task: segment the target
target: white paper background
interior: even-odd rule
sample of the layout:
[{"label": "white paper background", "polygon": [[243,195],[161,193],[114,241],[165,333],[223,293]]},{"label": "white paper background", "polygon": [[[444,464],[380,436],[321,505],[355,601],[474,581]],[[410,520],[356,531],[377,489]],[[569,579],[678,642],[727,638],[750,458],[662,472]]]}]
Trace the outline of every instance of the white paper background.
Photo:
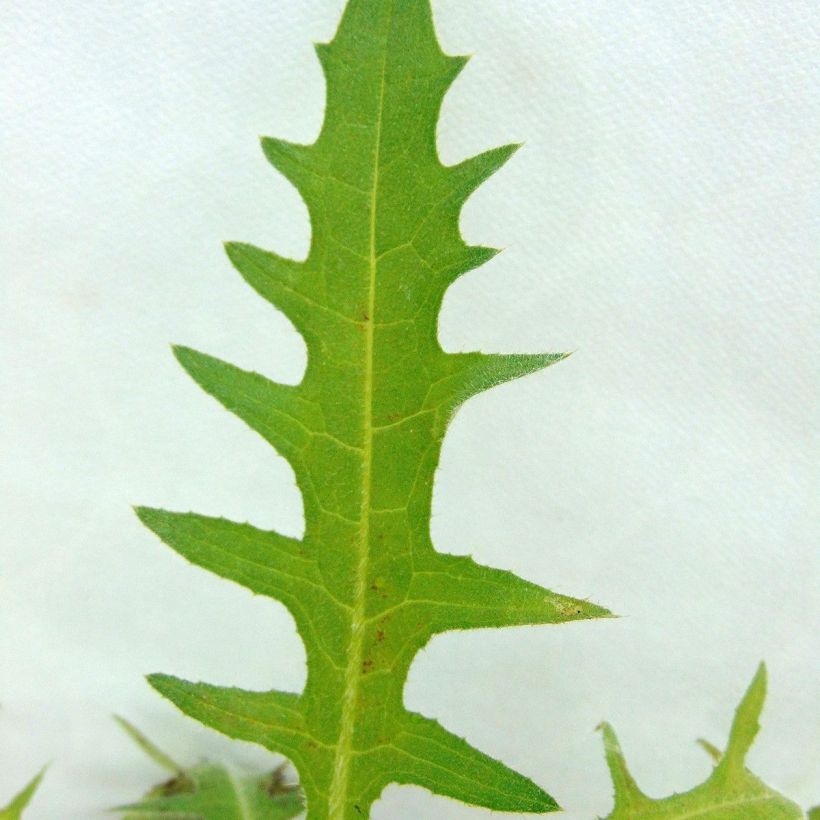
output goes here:
[{"label": "white paper background", "polygon": [[[441,154],[448,163],[503,142],[527,139],[526,148],[469,202],[462,221],[467,239],[510,249],[451,288],[440,321],[447,348],[501,351],[576,350],[569,362],[483,395],[461,410],[446,441],[435,493],[434,541],[442,551],[465,552],[565,593],[591,597],[625,616],[618,621],[454,634],[437,638],[412,667],[406,702],[539,781],[579,820],[609,811],[611,790],[595,725],[604,717],[615,724],[639,782],[653,796],[687,788],[706,777],[710,765],[694,738],[724,742],[734,708],[761,658],[770,664],[770,692],[751,768],[806,806],[820,799],[817,535],[812,469],[817,258],[820,13],[814,0],[604,2],[557,0],[436,0],[437,25],[446,51],[477,54],[446,100],[440,131]],[[28,816],[33,820],[101,818],[103,808],[134,797],[162,776],[119,732],[108,715],[123,712],[182,761],[221,754],[237,765],[266,766],[266,752],[226,740],[179,715],[144,684],[142,674],[159,670],[222,684],[300,689],[305,656],[284,608],[189,566],[140,527],[128,505],[142,503],[221,514],[298,535],[302,509],[290,470],[263,442],[194,386],[172,360],[167,342],[184,342],[283,380],[298,381],[305,351],[291,326],[231,273],[219,240],[246,240],[298,256],[308,247],[307,214],[298,196],[265,162],[254,139],[263,132],[310,142],[321,124],[324,85],[309,42],[331,37],[342,0],[178,0],[174,2],[14,0],[2,12],[2,429],[2,546],[0,569],[0,798],[9,795],[48,759],[54,762]],[[390,787],[373,818],[478,818],[490,815],[411,788]]]}]

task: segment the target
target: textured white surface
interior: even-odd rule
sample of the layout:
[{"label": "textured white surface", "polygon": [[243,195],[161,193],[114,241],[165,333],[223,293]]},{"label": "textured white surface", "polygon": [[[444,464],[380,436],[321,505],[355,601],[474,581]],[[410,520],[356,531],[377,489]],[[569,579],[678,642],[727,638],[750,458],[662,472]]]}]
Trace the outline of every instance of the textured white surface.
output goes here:
[{"label": "textured white surface", "polygon": [[[805,806],[820,802],[817,531],[812,468],[820,211],[818,176],[820,13],[815,0],[759,1],[436,0],[440,38],[448,52],[477,54],[445,102],[440,149],[448,162],[502,142],[527,139],[527,147],[467,205],[462,228],[470,241],[508,246],[507,253],[456,283],[446,300],[440,333],[447,348],[495,351],[576,350],[565,364],[472,400],[451,426],[437,480],[433,532],[437,547],[504,567],[565,593],[591,597],[625,616],[618,621],[446,635],[434,641],[412,668],[406,702],[543,783],[577,820],[608,812],[611,791],[595,726],[604,717],[616,726],[639,781],[651,795],[687,788],[704,777],[709,766],[694,737],[724,741],[734,707],[762,657],[770,664],[770,692],[751,766]],[[0,798],[8,795],[48,759],[54,762],[29,815],[32,820],[85,820],[138,793],[161,776],[119,733],[108,714],[123,712],[182,760],[223,753],[237,764],[264,765],[266,752],[227,741],[178,715],[142,682],[142,673],[159,670],[213,682],[298,689],[304,680],[304,654],[285,609],[189,566],[140,527],[128,506],[136,502],[220,514],[298,534],[302,509],[289,469],[264,443],[195,387],[174,363],[166,343],[184,342],[279,378],[298,381],[305,348],[288,323],[241,283],[220,251],[220,239],[248,240],[290,254],[305,253],[308,237],[307,212],[295,192],[264,161],[254,139],[261,132],[310,141],[321,123],[324,85],[309,42],[332,36],[342,0],[10,1],[2,11],[2,279],[0,643]],[[414,789],[390,787],[375,810],[375,820],[490,816]]]}]

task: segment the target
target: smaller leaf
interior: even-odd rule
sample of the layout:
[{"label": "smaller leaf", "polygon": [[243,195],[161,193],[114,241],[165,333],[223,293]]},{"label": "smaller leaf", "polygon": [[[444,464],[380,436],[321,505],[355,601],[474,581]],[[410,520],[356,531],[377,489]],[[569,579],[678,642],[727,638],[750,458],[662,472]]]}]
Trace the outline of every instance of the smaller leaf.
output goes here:
[{"label": "smaller leaf", "polygon": [[[150,790],[141,801],[118,807],[113,811],[124,813],[124,820],[145,820],[149,818],[175,818],[179,820],[286,820],[300,814],[305,807],[300,788],[287,782],[285,776],[286,763],[267,774],[238,777],[225,766],[204,762],[187,770],[180,766],[124,718],[114,718],[139,747],[159,766],[172,772],[175,776]],[[5,815],[0,814],[0,820],[4,820]]]},{"label": "smaller leaf", "polygon": [[706,752],[712,759],[714,763],[718,763],[723,755],[722,751],[713,744],[707,740],[700,737],[697,742]]},{"label": "smaller leaf", "polygon": [[0,820],[20,820],[23,811],[28,805],[40,783],[45,773],[45,767],[5,808],[0,809]]},{"label": "smaller leaf", "polygon": [[695,817],[705,820],[796,820],[803,817],[801,809],[794,803],[765,784],[745,767],[745,757],[759,729],[759,720],[766,694],[766,668],[762,663],[736,711],[725,755],[707,741],[699,741],[716,763],[711,775],[704,783],[690,791],[657,800],[648,797],[638,787],[629,771],[619,743],[612,727],[605,723],[601,725],[607,761],[615,788],[615,807],[606,820],[672,820]]},{"label": "smaller leaf", "polygon": [[114,719],[132,739],[146,754],[151,759],[159,766],[166,769],[172,773],[179,774],[183,772],[183,767],[180,766],[145,737],[135,726],[125,719],[115,714]]}]

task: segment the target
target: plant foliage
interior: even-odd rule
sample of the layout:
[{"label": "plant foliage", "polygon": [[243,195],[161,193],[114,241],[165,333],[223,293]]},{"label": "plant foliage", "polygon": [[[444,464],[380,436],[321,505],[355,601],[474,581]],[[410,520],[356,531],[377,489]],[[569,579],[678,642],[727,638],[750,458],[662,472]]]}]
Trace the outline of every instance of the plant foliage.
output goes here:
[{"label": "plant foliage", "polygon": [[409,783],[473,804],[504,811],[548,812],[557,805],[541,788],[403,704],[403,686],[414,655],[434,635],[448,630],[555,623],[609,615],[599,606],[551,592],[510,573],[433,550],[429,530],[433,478],[447,425],[460,404],[484,390],[556,363],[564,354],[507,355],[445,352],[437,342],[437,317],[446,288],[459,276],[494,257],[496,249],[466,245],[459,232],[459,213],[467,197],[516,151],[515,144],[493,149],[453,166],[443,166],[436,151],[436,126],[443,96],[468,59],[444,55],[435,38],[429,0],[350,0],[333,42],[316,46],[327,84],[326,116],[320,135],[310,146],[264,137],[266,158],[299,190],[309,210],[313,236],[307,260],[297,261],[242,243],[228,243],[227,255],[247,282],[290,319],[306,341],[309,364],[299,386],[282,385],[189,348],[176,348],[176,357],[196,382],[271,444],[291,464],[304,499],[305,532],[301,540],[198,514],[138,508],[140,520],[189,561],[281,602],[291,611],[306,648],[308,673],[303,693],[242,691],[153,674],[151,684],[187,714],[224,733],[287,755],[298,768],[311,820],[361,820],[388,783]]},{"label": "plant foliage", "polygon": [[38,775],[34,777],[24,789],[16,795],[10,803],[4,808],[0,808],[0,820],[20,820],[23,812],[30,802],[44,775],[45,771],[43,769]]},{"label": "plant foliage", "polygon": [[602,724],[606,757],[615,787],[615,808],[606,820],[679,820],[696,817],[705,820],[793,820],[803,817],[803,813],[797,805],[769,787],[745,767],[745,758],[759,730],[759,719],[766,695],[766,669],[762,663],[735,714],[725,755],[707,741],[699,741],[716,763],[712,773],[703,784],[687,792],[656,800],[643,794],[630,774],[615,733],[609,724]]},{"label": "plant foliage", "polygon": [[124,820],[147,820],[171,817],[181,820],[287,820],[300,814],[304,807],[299,788],[285,783],[283,765],[266,775],[239,778],[225,766],[207,762],[188,768],[180,766],[128,722],[121,718],[116,719],[134,741],[157,765],[171,773],[172,777],[154,788],[140,801],[117,809],[126,814]]}]

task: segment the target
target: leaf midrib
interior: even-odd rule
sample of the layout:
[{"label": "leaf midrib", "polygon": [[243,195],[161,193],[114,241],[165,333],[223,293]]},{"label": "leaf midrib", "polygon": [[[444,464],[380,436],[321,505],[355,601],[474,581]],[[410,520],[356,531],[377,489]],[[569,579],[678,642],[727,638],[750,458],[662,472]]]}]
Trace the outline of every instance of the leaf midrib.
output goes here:
[{"label": "leaf midrib", "polygon": [[365,325],[365,360],[364,385],[362,498],[354,595],[349,648],[345,673],[345,684],[340,721],[340,731],[328,802],[328,820],[344,820],[349,780],[353,733],[355,727],[366,622],[366,597],[369,554],[371,497],[372,493],[373,430],[373,397],[376,276],[378,265],[376,250],[377,213],[382,130],[386,81],[387,47],[393,19],[394,0],[390,0],[388,9],[385,41],[382,58],[373,160],[373,174],[370,194],[368,307]]},{"label": "leaf midrib", "polygon": [[242,820],[253,820],[247,802],[245,794],[234,772],[230,770],[227,770],[228,779],[233,790],[236,804],[238,811],[238,817]]}]

